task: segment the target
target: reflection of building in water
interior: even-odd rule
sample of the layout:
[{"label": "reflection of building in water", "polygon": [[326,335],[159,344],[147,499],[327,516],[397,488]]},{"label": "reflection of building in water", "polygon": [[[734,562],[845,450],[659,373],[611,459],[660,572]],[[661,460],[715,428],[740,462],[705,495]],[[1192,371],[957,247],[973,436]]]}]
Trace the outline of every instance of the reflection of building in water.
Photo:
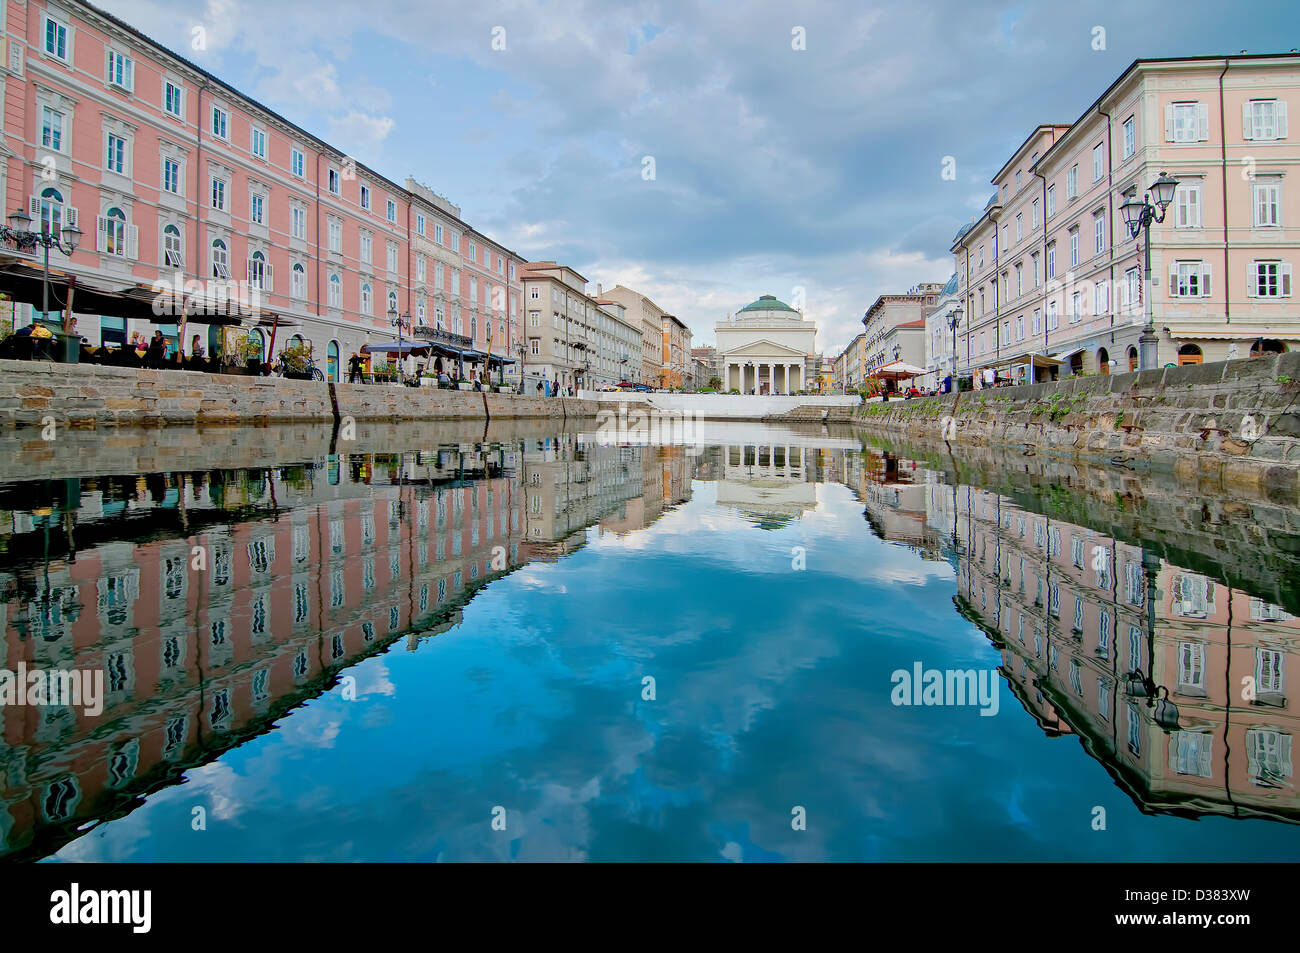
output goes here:
[{"label": "reflection of building in water", "polygon": [[[13,512],[8,533],[0,528],[0,625],[0,668],[104,670],[106,707],[99,718],[70,707],[0,707],[0,852],[43,856],[90,821],[131,807],[143,796],[265,729],[292,707],[332,686],[340,670],[404,637],[411,643],[452,626],[477,588],[531,559],[529,549],[570,534],[642,493],[645,466],[653,473],[646,496],[657,500],[665,486],[684,494],[681,467],[666,476],[655,450],[576,447],[571,442],[534,471],[539,451],[530,447],[466,445],[422,453],[331,456],[322,466],[74,481],[51,506]],[[575,484],[542,508],[543,525],[528,511],[533,472]]]},{"label": "reflection of building in water", "polygon": [[1286,672],[1300,648],[1300,621],[1273,605],[1092,530],[1025,511],[990,491],[933,484],[927,489],[932,525],[954,533],[959,553],[958,605],[1002,647],[1004,675],[1025,706],[1049,732],[1074,732],[1145,810],[1273,817],[1300,823],[1300,810],[1292,764],[1292,740],[1298,728],[1292,699],[1287,698]]},{"label": "reflection of building in water", "polygon": [[940,536],[928,527],[927,492],[928,482],[936,476],[921,469],[917,462],[878,450],[864,449],[858,453],[846,453],[840,481],[850,488],[864,505],[864,516],[875,535],[888,541],[902,543],[919,552],[924,558],[941,559],[943,555]]},{"label": "reflection of building in water", "polygon": [[720,505],[729,506],[749,515],[765,519],[776,518],[781,519],[796,518],[817,507],[816,468],[812,463],[816,452],[812,449],[796,445],[745,444],[722,447],[722,474],[717,486],[717,500]]}]

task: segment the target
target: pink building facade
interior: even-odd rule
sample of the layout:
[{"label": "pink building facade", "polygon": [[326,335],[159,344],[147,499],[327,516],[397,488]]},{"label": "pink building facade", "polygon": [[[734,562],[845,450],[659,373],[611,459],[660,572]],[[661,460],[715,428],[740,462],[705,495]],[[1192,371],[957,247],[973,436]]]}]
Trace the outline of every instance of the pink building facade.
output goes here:
[{"label": "pink building facade", "polygon": [[[263,312],[287,319],[275,349],[296,335],[313,347],[315,358],[331,379],[340,379],[353,352],[398,336],[388,311],[402,315],[407,337],[421,324],[469,337],[478,352],[517,352],[520,343],[521,257],[466,224],[453,204],[410,178],[400,186],[117,20],[83,3],[54,1],[3,5],[3,187],[7,212],[20,208],[51,228],[74,222],[84,235],[72,256],[51,252],[51,268],[75,277],[87,287],[118,290],[200,282],[247,282]],[[108,318],[76,312],[77,330],[91,345],[123,343],[135,332],[177,334],[176,326],[143,318]],[[189,354],[195,333],[210,354],[219,336],[194,315],[182,346]],[[268,359],[269,333],[246,322]],[[25,324],[39,309],[19,304],[15,320]]]},{"label": "pink building facade", "polygon": [[1128,198],[1141,197],[1162,171],[1180,181],[1165,220],[1152,226],[1152,300],[1159,366],[1227,359],[1300,348],[1300,310],[1291,277],[1300,246],[1300,189],[1285,180],[1300,154],[1287,122],[1289,106],[1300,102],[1300,56],[1288,54],[1136,61],[1072,124],[1042,124],[1035,129],[991,180],[996,190],[980,217],[959,232],[952,246],[964,312],[958,331],[957,364],[962,373],[991,367],[1018,380],[1135,370],[1144,315],[1141,243],[1129,237],[1119,209]]}]

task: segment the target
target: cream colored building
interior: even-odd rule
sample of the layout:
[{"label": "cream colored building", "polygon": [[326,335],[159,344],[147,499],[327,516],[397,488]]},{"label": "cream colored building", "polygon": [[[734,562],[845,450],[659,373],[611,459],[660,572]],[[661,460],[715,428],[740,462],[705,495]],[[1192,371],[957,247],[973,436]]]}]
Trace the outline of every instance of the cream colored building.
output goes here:
[{"label": "cream colored building", "polygon": [[764,295],[739,310],[735,316],[716,323],[717,350],[724,390],[738,390],[743,394],[789,394],[806,389],[809,380],[808,363],[816,358],[816,325],[787,304],[770,295]]},{"label": "cream colored building", "polygon": [[1072,125],[1039,125],[992,179],[996,191],[981,216],[957,235],[952,246],[966,317],[957,339],[960,371],[990,368],[1019,380],[1137,369],[1144,299],[1140,241],[1129,237],[1119,208],[1132,195],[1140,199],[1162,171],[1180,182],[1164,221],[1152,225],[1152,305],[1160,366],[1288,350],[1300,346],[1300,313],[1291,276],[1300,248],[1300,186],[1287,180],[1300,162],[1300,149],[1289,133],[1288,106],[1300,100],[1300,55],[1282,54],[1135,61]]},{"label": "cream colored building", "polygon": [[628,318],[634,321],[639,320],[642,338],[639,368],[635,369],[637,376],[629,379],[634,383],[640,383],[650,386],[660,386],[660,376],[663,369],[663,319],[666,313],[648,297],[621,285],[600,293],[604,298],[618,302],[624,306]]},{"label": "cream colored building", "polygon": [[529,381],[543,379],[553,381],[563,388],[592,389],[615,385],[620,382],[627,367],[637,358],[641,337],[639,322],[627,316],[620,303],[602,304],[603,299],[586,294],[587,280],[571,268],[551,262],[531,262],[522,267],[525,322],[524,332],[526,372]]},{"label": "cream colored building", "polygon": [[[893,346],[898,340],[889,338],[893,329],[904,324],[911,326],[918,321],[923,321],[925,314],[934,307],[943,291],[942,283],[923,283],[915,286],[904,294],[886,294],[879,296],[866,312],[863,319],[864,329],[862,375],[868,378],[877,368],[905,358],[894,355]],[[921,354],[906,362],[920,365],[924,364],[923,346]]]}]

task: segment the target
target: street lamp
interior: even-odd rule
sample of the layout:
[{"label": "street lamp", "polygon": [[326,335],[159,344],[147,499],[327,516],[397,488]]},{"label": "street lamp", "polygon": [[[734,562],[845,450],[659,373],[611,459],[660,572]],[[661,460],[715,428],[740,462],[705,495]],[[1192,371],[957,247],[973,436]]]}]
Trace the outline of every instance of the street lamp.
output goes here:
[{"label": "street lamp", "polygon": [[1145,272],[1144,303],[1144,328],[1139,340],[1139,366],[1142,371],[1157,367],[1157,353],[1158,339],[1155,333],[1151,289],[1152,284],[1150,231],[1153,223],[1163,222],[1167,208],[1171,204],[1179,181],[1162,171],[1141,201],[1134,193],[1121,207],[1123,221],[1131,237],[1136,239],[1141,232],[1144,240],[1144,268]]},{"label": "street lamp", "polygon": [[947,320],[952,333],[952,354],[951,358],[952,368],[952,378],[955,386],[957,374],[956,332],[964,313],[962,305],[958,304],[947,313]]},{"label": "street lamp", "polygon": [[403,367],[402,363],[403,353],[403,345],[402,338],[403,322],[410,317],[409,313],[401,315],[398,314],[395,305],[390,305],[387,314],[390,321],[390,325],[396,327],[398,332],[398,340],[399,348],[397,356],[397,378],[399,384],[403,383]]},{"label": "street lamp", "polygon": [[44,250],[43,293],[42,317],[48,321],[49,305],[49,249],[53,247],[70,257],[78,244],[82,233],[73,222],[62,227],[60,234],[54,234],[46,230],[44,220],[39,231],[31,230],[33,220],[21,207],[8,216],[8,225],[0,228],[0,238],[12,242],[20,249],[30,249],[40,245]]}]

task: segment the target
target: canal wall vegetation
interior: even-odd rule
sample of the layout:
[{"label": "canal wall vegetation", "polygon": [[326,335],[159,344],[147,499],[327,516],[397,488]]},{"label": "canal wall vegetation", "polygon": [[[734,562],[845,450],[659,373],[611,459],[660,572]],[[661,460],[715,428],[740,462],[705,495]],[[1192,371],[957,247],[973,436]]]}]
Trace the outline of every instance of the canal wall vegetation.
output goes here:
[{"label": "canal wall vegetation", "polygon": [[1256,358],[968,392],[932,398],[863,404],[855,418],[873,430],[941,440],[958,447],[995,446],[1019,448],[1023,453],[1063,455],[1123,467],[1172,472],[1182,481],[1201,480],[1294,504],[1300,499],[1300,352]]},{"label": "canal wall vegetation", "polygon": [[1117,540],[1149,549],[1169,562],[1251,592],[1300,616],[1300,506],[1226,487],[1211,471],[1189,479],[1055,454],[1030,454],[993,446],[949,446],[939,439],[861,430],[857,433],[865,452],[882,451],[910,459],[940,474],[948,484],[978,486],[1007,498],[1028,511],[1092,529]]},{"label": "canal wall vegetation", "polygon": [[281,378],[27,361],[0,360],[0,428],[47,427],[52,417],[55,428],[156,427],[175,425],[221,425],[351,421],[522,418],[559,421],[596,415],[596,403],[575,398],[554,398],[378,384],[325,383]]},{"label": "canal wall vegetation", "polygon": [[666,415],[721,421],[755,421],[808,420],[838,422],[850,422],[862,399],[856,395],[750,395],[606,392],[584,390],[579,392],[579,397],[598,401],[602,410],[613,410],[616,404],[620,411],[640,407]]}]

